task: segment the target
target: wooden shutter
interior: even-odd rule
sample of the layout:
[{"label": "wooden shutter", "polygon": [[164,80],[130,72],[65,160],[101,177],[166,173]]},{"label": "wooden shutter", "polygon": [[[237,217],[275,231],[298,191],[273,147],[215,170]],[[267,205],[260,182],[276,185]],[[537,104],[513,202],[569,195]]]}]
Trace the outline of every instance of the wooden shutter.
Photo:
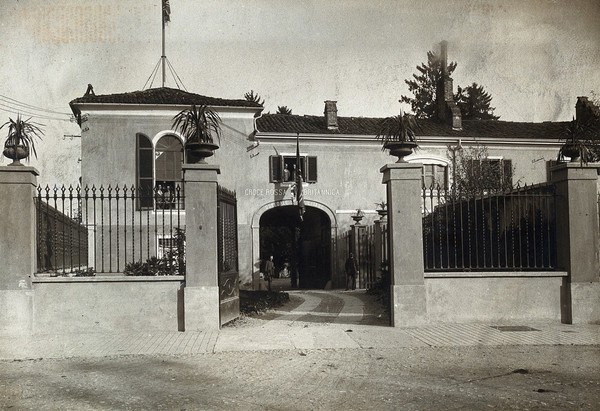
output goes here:
[{"label": "wooden shutter", "polygon": [[269,180],[271,183],[280,182],[282,181],[283,167],[283,160],[282,156],[273,155],[269,157]]},{"label": "wooden shutter", "polygon": [[306,171],[307,169],[306,177],[307,175],[307,179],[306,181],[310,183],[313,183],[317,182],[317,157],[315,156],[310,156],[306,157],[307,166]]},{"label": "wooden shutter", "polygon": [[508,159],[504,159],[503,162],[503,182],[502,186],[504,187],[511,186],[512,188],[513,180],[512,182],[513,173],[512,160]]},{"label": "wooden shutter", "polygon": [[149,138],[142,134],[137,134],[137,178],[138,200],[138,206],[142,208],[153,208],[153,200],[152,193],[154,186],[154,178],[153,174],[154,162],[153,146]]}]

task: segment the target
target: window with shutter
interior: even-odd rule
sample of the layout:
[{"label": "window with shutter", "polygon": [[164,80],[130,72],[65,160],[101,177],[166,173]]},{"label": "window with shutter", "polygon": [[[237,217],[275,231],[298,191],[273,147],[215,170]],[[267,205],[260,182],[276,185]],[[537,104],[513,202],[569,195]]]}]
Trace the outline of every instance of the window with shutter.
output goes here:
[{"label": "window with shutter", "polygon": [[269,157],[269,181],[273,183],[278,182],[282,182],[283,166],[283,160],[282,156],[273,155]]},{"label": "window with shutter", "polygon": [[318,182],[317,181],[317,157],[315,156],[308,156],[307,159],[307,182],[312,183]]}]

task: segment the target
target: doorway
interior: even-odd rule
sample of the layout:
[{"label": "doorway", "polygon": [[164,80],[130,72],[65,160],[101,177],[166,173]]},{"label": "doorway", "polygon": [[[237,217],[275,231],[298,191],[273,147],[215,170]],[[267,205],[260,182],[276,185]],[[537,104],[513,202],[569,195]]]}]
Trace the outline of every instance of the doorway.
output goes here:
[{"label": "doorway", "polygon": [[[323,289],[331,285],[331,222],[329,216],[323,211],[315,207],[307,206],[301,223],[298,213],[298,207],[294,205],[286,205],[272,208],[262,214],[259,221],[260,251],[260,261],[266,261],[272,255],[276,270],[276,277],[288,275],[290,279],[290,288],[294,283],[298,288],[307,289]],[[292,278],[297,273],[297,282]]]}]

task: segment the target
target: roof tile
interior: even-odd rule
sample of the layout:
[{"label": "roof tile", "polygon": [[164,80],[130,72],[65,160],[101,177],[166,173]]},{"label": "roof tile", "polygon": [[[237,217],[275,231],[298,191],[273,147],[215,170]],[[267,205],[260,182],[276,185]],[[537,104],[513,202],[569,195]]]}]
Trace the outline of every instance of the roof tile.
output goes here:
[{"label": "roof tile", "polygon": [[177,89],[163,87],[125,93],[101,95],[87,95],[75,99],[70,102],[71,105],[90,103],[101,104],[144,104],[167,105],[204,105],[226,107],[250,107],[261,108],[262,106],[257,103],[241,99],[225,99],[209,97],[196,94]]},{"label": "roof tile", "polygon": [[[559,139],[564,138],[564,131],[569,122],[545,122],[541,123],[523,122],[512,122],[493,120],[462,120],[463,130],[455,131],[447,125],[433,120],[420,120],[417,135],[426,136],[433,136],[495,138],[546,139]],[[263,114],[257,121],[258,132],[285,133],[325,134],[364,135],[377,136],[380,118],[356,117],[338,117],[338,130],[328,130],[323,116],[307,116],[276,114]]]}]

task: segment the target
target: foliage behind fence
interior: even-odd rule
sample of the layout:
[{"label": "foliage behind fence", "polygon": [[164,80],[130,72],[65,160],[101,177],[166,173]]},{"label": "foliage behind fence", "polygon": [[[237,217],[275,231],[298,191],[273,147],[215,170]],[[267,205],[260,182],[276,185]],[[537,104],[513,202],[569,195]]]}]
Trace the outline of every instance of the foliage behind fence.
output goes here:
[{"label": "foliage behind fence", "polygon": [[466,197],[451,189],[423,189],[423,242],[425,270],[429,271],[512,270],[556,270],[556,239],[555,194],[553,185],[535,185],[516,188],[507,192]]},{"label": "foliage behind fence", "polygon": [[35,198],[36,214],[36,232],[37,262],[38,272],[76,270],[81,271],[87,267],[88,261],[88,232],[86,227],[82,225],[79,217],[72,218],[73,210],[70,206],[70,215],[65,214],[64,202],[60,202],[63,211],[58,211],[59,202],[55,201],[52,207],[48,201],[41,201],[41,197]]}]

